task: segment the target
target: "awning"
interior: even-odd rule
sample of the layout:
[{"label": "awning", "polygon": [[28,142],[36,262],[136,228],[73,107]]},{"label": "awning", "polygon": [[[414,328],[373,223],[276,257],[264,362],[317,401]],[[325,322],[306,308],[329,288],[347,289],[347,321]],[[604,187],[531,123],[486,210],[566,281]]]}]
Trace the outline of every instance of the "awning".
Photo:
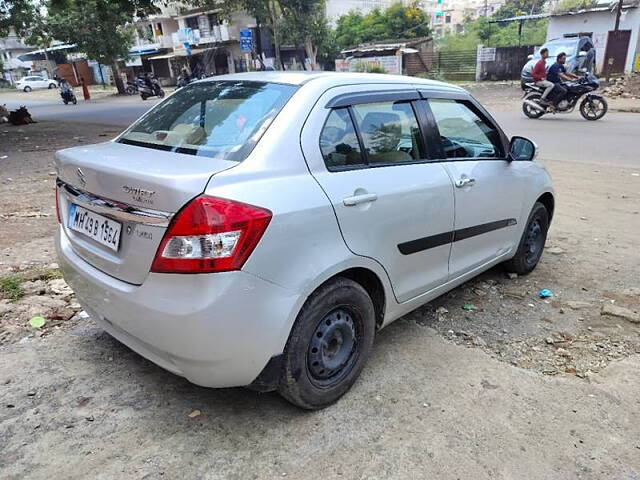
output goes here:
[{"label": "awning", "polygon": [[40,49],[29,52],[18,56],[18,59],[25,61],[41,60],[43,57],[46,49],[47,53],[59,51],[64,50],[70,50],[76,48],[76,44],[60,44],[44,49]]},{"label": "awning", "polygon": [[148,60],[156,60],[174,58],[172,57],[178,56],[174,53],[169,53],[171,54],[166,54],[151,56],[146,59]]},{"label": "awning", "polygon": [[378,51],[395,51],[402,48],[406,47],[406,43],[389,43],[385,44],[374,44],[364,45],[354,48],[342,50],[341,53],[346,55],[356,53],[368,53]]},{"label": "awning", "polygon": [[[153,60],[168,59],[176,57],[187,57],[186,51],[178,51],[175,52],[147,57],[147,60]],[[191,56],[203,53],[209,51],[213,51],[216,49],[191,49]]]}]

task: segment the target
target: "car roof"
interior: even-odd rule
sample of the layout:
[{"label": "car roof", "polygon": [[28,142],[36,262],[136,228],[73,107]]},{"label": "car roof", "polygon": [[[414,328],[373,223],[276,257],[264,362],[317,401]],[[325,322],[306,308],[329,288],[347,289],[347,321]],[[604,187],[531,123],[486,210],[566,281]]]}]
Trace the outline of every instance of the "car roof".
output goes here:
[{"label": "car roof", "polygon": [[584,38],[590,38],[588,37],[582,36],[584,37],[569,37],[557,38],[549,40],[544,44],[557,43],[578,42],[578,41]]},{"label": "car roof", "polygon": [[258,71],[223,75],[207,78],[199,82],[230,80],[236,80],[264,82],[288,84],[302,86],[313,82],[320,81],[326,86],[328,84],[333,87],[357,84],[391,84],[411,86],[417,86],[425,88],[432,87],[440,90],[445,86],[447,90],[466,91],[460,87],[442,82],[415,77],[385,74],[315,71]]}]

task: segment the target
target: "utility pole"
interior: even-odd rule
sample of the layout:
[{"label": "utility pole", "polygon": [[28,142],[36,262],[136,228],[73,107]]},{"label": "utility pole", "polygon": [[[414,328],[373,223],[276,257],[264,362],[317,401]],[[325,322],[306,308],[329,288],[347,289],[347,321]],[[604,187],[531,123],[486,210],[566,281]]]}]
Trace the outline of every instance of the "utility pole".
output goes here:
[{"label": "utility pole", "polygon": [[616,15],[615,26],[614,30],[617,31],[619,30],[620,19],[621,17],[623,5],[623,0],[618,0],[617,10]]},{"label": "utility pole", "polygon": [[485,18],[488,17],[488,0],[484,0],[484,14]]}]

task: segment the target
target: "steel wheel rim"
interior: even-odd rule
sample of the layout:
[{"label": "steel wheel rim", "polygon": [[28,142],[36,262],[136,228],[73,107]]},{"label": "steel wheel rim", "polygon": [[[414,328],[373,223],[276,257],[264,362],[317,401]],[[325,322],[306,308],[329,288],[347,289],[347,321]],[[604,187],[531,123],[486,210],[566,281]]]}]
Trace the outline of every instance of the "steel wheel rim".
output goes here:
[{"label": "steel wheel rim", "polygon": [[525,242],[525,257],[526,261],[529,265],[536,262],[541,253],[544,242],[543,230],[538,218],[535,218],[528,227]]},{"label": "steel wheel rim", "polygon": [[321,387],[329,387],[339,382],[348,374],[356,360],[359,352],[358,335],[358,328],[354,312],[344,307],[338,307],[323,317],[314,330],[310,339],[307,354],[307,368],[309,376],[312,382]]}]

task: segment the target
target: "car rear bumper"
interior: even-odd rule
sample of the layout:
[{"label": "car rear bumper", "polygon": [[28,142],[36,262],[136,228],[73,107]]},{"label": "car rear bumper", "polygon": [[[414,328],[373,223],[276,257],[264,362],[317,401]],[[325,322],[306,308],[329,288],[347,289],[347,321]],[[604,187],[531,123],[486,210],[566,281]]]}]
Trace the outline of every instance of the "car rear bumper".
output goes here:
[{"label": "car rear bumper", "polygon": [[301,300],[299,295],[289,290],[242,271],[200,275],[150,274],[142,285],[136,286],[121,281],[94,268],[75,253],[65,233],[59,227],[56,237],[56,247],[63,276],[74,291],[83,307],[98,324],[119,341],[158,365],[199,385],[212,387],[248,386],[260,373],[272,357],[282,353]]}]

